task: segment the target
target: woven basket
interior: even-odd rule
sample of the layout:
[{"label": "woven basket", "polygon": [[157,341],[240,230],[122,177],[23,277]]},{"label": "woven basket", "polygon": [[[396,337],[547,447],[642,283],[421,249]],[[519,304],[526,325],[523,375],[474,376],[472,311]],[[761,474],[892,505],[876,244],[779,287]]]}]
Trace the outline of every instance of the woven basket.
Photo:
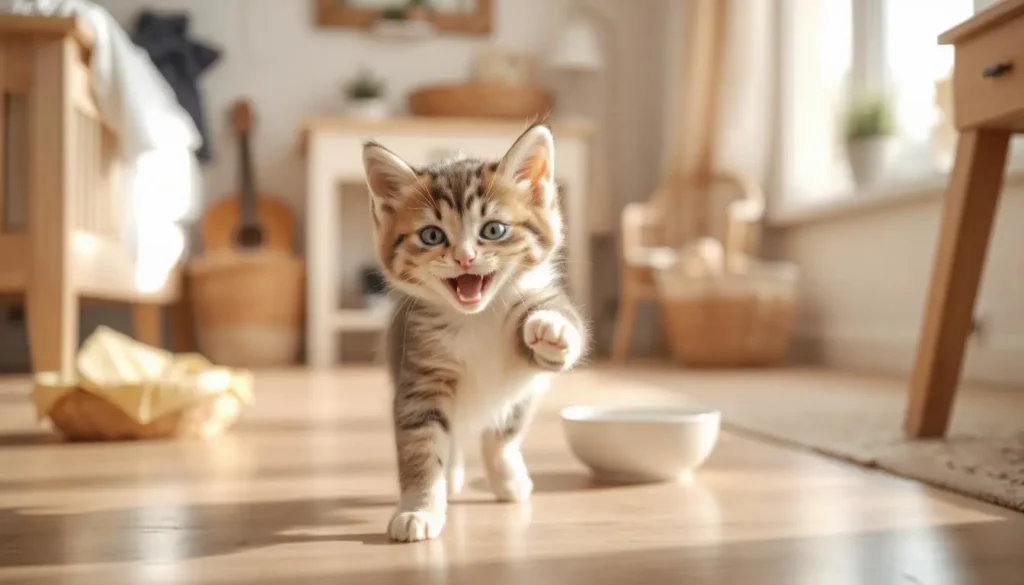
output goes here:
[{"label": "woven basket", "polygon": [[676,268],[659,269],[655,274],[660,295],[670,351],[674,360],[688,367],[747,367],[780,365],[787,359],[796,318],[798,274],[794,266],[787,264],[758,264],[741,274],[722,272],[717,273],[689,274]]},{"label": "woven basket", "polygon": [[198,258],[189,263],[190,289],[196,325],[196,335],[200,351],[215,363],[235,367],[274,367],[294,364],[299,357],[304,301],[304,265],[302,261],[288,255],[271,251],[262,252],[225,252]]},{"label": "woven basket", "polygon": [[235,395],[228,393],[209,396],[183,409],[168,414],[144,424],[134,421],[121,410],[109,402],[89,392],[79,389],[73,391],[56,403],[48,415],[56,431],[66,440],[75,441],[128,440],[179,437],[192,437],[207,438],[219,435],[235,424],[243,405]]},{"label": "woven basket", "polygon": [[553,99],[550,93],[529,85],[511,85],[495,83],[481,83],[477,82],[423,87],[412,91],[408,97],[410,113],[417,116],[464,117],[480,118],[543,119],[550,115],[553,105]]}]

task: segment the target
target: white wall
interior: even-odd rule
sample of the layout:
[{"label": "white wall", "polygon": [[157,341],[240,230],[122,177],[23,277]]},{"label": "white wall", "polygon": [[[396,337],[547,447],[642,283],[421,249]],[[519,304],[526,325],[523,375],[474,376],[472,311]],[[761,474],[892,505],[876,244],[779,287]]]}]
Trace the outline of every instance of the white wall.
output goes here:
[{"label": "white wall", "polygon": [[[191,15],[192,36],[222,48],[224,57],[202,80],[201,87],[213,138],[215,161],[205,170],[208,201],[231,192],[236,183],[236,150],[226,112],[235,98],[246,97],[254,102],[257,118],[253,147],[258,186],[291,202],[301,223],[304,203],[304,169],[297,146],[299,124],[304,115],[340,111],[343,83],[365,64],[387,81],[392,102],[401,110],[407,90],[423,84],[467,79],[475,52],[488,43],[542,55],[549,52],[572,4],[569,0],[497,0],[493,33],[490,38],[448,36],[412,43],[379,40],[358,31],[314,27],[311,0],[97,0],[130,29],[136,12],[145,6],[160,11],[185,10]],[[607,74],[578,81],[574,98],[560,102],[574,113],[598,115],[608,159],[598,162],[608,172],[610,199],[608,217],[615,218],[624,203],[648,196],[657,181],[662,130],[666,17],[672,0],[586,0],[582,4],[592,9],[606,46]],[[26,363],[24,331],[11,329],[0,321],[0,370]],[[616,282],[615,269],[595,270],[599,337],[608,336],[609,306]],[[129,331],[125,311],[90,308],[84,312],[83,335],[100,322]],[[369,258],[352,258],[342,268],[349,281],[360,264]],[[555,79],[555,90],[566,90],[569,79]],[[651,344],[637,343],[640,350]]]},{"label": "white wall", "polygon": [[[798,348],[803,358],[845,368],[903,374],[911,372],[927,295],[940,224],[942,196],[938,193],[927,201],[879,209],[830,220],[816,221],[781,230],[775,234],[778,255],[796,262],[802,270],[804,294]],[[970,341],[964,372],[966,379],[1023,386],[1024,380],[1024,261],[1019,253],[1024,247],[1024,188],[1017,184],[1004,192],[990,246],[977,306],[978,315],[984,322],[985,334]]]},{"label": "white wall", "polygon": [[[387,81],[391,100],[399,112],[404,110],[406,92],[424,84],[467,79],[475,53],[488,43],[540,55],[549,53],[570,10],[569,0],[497,0],[493,32],[490,37],[441,36],[426,41],[410,43],[378,39],[358,31],[314,27],[311,0],[98,0],[129,28],[136,12],[144,6],[161,10],[187,10],[191,15],[195,37],[223,48],[225,58],[202,80],[207,112],[213,123],[216,162],[208,168],[207,185],[211,199],[231,190],[236,182],[235,148],[226,113],[233,99],[247,96],[255,105],[258,117],[254,146],[258,185],[293,202],[301,215],[304,196],[304,169],[296,147],[299,123],[304,115],[341,111],[343,83],[365,65]],[[606,114],[600,122],[618,139],[610,149],[614,200],[627,201],[647,188],[658,162],[648,163],[640,157],[657,156],[660,149],[660,110],[662,102],[662,24],[668,0],[643,0],[628,6],[614,0],[591,0],[582,3],[592,9],[604,34],[611,79],[596,78],[575,80],[587,94],[581,100],[570,92],[555,93],[575,112]],[[558,79],[554,89],[567,91],[570,80]]]},{"label": "white wall", "polygon": [[[232,101],[243,96],[253,101],[258,119],[253,144],[259,186],[288,199],[302,214],[304,170],[296,147],[299,125],[303,115],[340,111],[343,83],[365,65],[387,81],[390,100],[400,109],[407,90],[423,84],[465,78],[470,69],[472,56],[486,41],[478,37],[443,36],[420,43],[386,42],[355,31],[314,27],[311,1],[300,0],[99,0],[129,29],[136,11],[147,6],[159,11],[186,10],[192,17],[193,36],[223,49],[223,59],[203,80],[203,95],[213,131],[216,162],[207,169],[208,196],[213,199],[233,189],[236,183],[235,149],[227,112]],[[511,48],[540,52],[552,41],[566,9],[564,0],[521,2],[498,2],[493,41]],[[548,17],[540,18],[541,6],[547,5]]]}]

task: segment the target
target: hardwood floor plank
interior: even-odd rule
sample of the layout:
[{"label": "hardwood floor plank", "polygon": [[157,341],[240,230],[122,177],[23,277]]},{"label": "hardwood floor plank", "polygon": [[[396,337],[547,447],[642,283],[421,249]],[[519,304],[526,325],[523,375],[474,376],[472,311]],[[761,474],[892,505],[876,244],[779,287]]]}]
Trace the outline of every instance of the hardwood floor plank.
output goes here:
[{"label": "hardwood floor plank", "polygon": [[270,372],[257,375],[257,403],[232,434],[215,441],[57,445],[34,433],[25,380],[0,380],[0,583],[26,585],[146,583],[231,584],[389,584],[432,583],[513,584],[580,583],[795,584],[961,583],[1018,584],[1023,573],[1024,516],[869,470],[725,433],[707,465],[689,485],[595,486],[565,445],[557,415],[559,406],[581,402],[670,404],[680,397],[653,387],[610,382],[599,372],[581,372],[561,380],[525,443],[525,454],[536,484],[536,495],[526,504],[497,504],[486,490],[475,454],[471,453],[467,492],[453,506],[441,540],[411,545],[388,545],[382,533],[397,498],[385,376],[376,369],[349,369],[332,373]]}]

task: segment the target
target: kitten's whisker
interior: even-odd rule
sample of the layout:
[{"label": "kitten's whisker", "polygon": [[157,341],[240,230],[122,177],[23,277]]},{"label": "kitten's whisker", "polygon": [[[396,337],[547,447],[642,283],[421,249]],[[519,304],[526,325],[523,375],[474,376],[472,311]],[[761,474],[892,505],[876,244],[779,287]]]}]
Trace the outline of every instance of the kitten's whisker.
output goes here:
[{"label": "kitten's whisker", "polygon": [[415,192],[419,197],[420,201],[427,206],[421,209],[433,208],[436,209],[436,201],[434,201],[430,194],[422,184],[418,181],[415,182],[416,187]]},{"label": "kitten's whisker", "polygon": [[525,305],[526,301],[518,287],[513,277],[513,274],[503,272],[504,275],[508,282],[508,284],[511,288],[519,297],[522,303]]}]

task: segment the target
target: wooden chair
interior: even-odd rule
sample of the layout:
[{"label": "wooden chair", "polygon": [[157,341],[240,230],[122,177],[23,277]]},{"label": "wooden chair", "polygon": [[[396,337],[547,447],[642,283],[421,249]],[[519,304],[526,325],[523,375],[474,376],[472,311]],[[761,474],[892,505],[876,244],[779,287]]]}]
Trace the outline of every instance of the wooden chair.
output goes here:
[{"label": "wooden chair", "polygon": [[102,120],[91,92],[88,62],[93,43],[92,34],[73,18],[4,15],[0,17],[0,84],[4,106],[0,129],[0,229],[0,296],[25,298],[33,371],[53,371],[72,376],[79,335],[79,301],[130,303],[138,339],[159,346],[163,340],[162,309],[179,298],[178,277],[173,277],[158,290],[141,290],[136,283],[134,258],[123,237],[123,206],[117,136]]},{"label": "wooden chair", "polygon": [[730,173],[716,173],[704,179],[694,179],[674,188],[688,194],[680,200],[698,203],[687,207],[684,202],[682,209],[667,205],[669,194],[664,190],[656,194],[649,202],[628,204],[621,216],[620,281],[620,301],[612,350],[612,361],[623,362],[627,360],[635,326],[638,303],[658,300],[658,291],[655,285],[654,272],[657,266],[676,262],[680,250],[704,237],[710,237],[722,243],[726,268],[740,273],[757,254],[765,206],[763,194],[757,183],[745,177]]}]

